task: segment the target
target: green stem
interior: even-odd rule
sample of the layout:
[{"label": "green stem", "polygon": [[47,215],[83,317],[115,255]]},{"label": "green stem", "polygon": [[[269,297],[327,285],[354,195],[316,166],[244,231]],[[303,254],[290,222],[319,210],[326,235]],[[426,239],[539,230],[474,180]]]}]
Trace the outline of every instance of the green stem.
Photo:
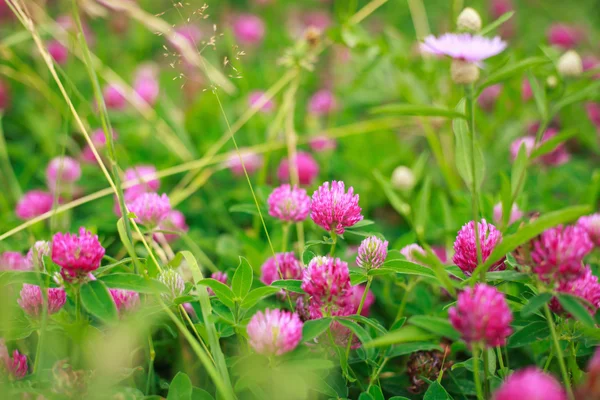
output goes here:
[{"label": "green stem", "polygon": [[281,252],[283,253],[286,252],[287,244],[289,235],[290,225],[288,222],[284,222],[282,226],[282,248]]},{"label": "green stem", "polygon": [[561,349],[553,320],[552,315],[549,308],[547,304],[544,304],[544,310],[545,314],[551,334],[553,340],[554,348],[559,364],[564,385],[567,391],[569,399],[573,400],[574,398],[571,386],[570,378],[565,364],[562,349]]},{"label": "green stem", "polygon": [[22,192],[17,178],[10,162],[2,124],[3,115],[0,111],[0,157],[4,171],[4,173],[11,188],[10,192],[13,196],[13,199],[15,203],[21,198]]},{"label": "green stem", "polygon": [[484,400],[480,376],[479,367],[479,343],[475,343],[477,344],[473,344],[473,370],[475,386],[476,386],[477,398],[480,400]]},{"label": "green stem", "polygon": [[148,361],[148,368],[146,386],[146,392],[145,390],[146,395],[151,395],[151,387],[154,368],[154,362],[156,353],[155,352],[153,341],[151,334],[149,334],[148,339],[148,350],[149,354]]},{"label": "green stem", "polygon": [[[471,183],[472,209],[476,247],[477,258],[478,266],[482,264],[481,240],[479,232],[479,199],[476,175],[476,163],[475,158],[476,150],[475,113],[474,115],[475,105],[474,90],[473,83],[469,85],[465,86],[465,92],[467,104],[468,121],[471,143],[471,172],[472,170]],[[480,278],[481,282],[485,282],[485,271],[482,269]]]},{"label": "green stem", "polygon": [[[359,306],[357,310],[356,315],[361,315],[362,310],[368,294],[372,281],[373,277],[369,275],[361,300]],[[353,333],[350,333],[349,339],[346,348],[346,360],[348,360],[352,342],[354,335]]]},{"label": "green stem", "polygon": [[503,358],[502,351],[500,346],[497,346],[496,349],[497,356],[500,367],[501,372],[502,370],[503,376],[501,377],[506,377],[508,372],[504,364]]},{"label": "green stem", "polygon": [[405,291],[403,296],[394,321],[392,324],[392,326],[396,324],[402,317],[406,306],[407,305],[408,297],[412,291],[414,284],[415,283],[409,282],[407,286],[405,287]]},{"label": "green stem", "polygon": [[374,369],[374,372],[371,376],[369,380],[369,385],[367,389],[367,393],[371,387],[372,386],[374,381],[377,380],[381,372],[388,361],[389,359],[385,357],[377,369]]},{"label": "green stem", "polygon": [[482,350],[484,373],[484,380],[483,384],[484,390],[484,398],[487,399],[490,397],[489,373],[489,360],[488,349],[484,347]]},{"label": "green stem", "polygon": [[333,257],[335,253],[335,250],[337,242],[337,234],[333,231],[330,232],[330,233],[332,241],[333,242],[331,246],[330,253],[330,257]]}]

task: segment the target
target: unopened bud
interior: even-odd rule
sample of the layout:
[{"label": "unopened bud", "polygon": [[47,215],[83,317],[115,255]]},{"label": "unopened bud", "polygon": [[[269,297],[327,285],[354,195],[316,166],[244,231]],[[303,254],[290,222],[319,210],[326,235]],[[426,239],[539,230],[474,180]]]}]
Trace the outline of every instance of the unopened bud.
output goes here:
[{"label": "unopened bud", "polygon": [[478,80],[479,76],[479,69],[476,64],[456,59],[452,61],[451,68],[451,76],[453,81],[458,84],[469,84],[474,82]]},{"label": "unopened bud", "polygon": [[399,166],[393,171],[391,181],[393,187],[397,189],[404,190],[409,190],[413,188],[415,183],[415,177],[411,169],[405,166]]},{"label": "unopened bud", "polygon": [[477,32],[481,30],[482,26],[482,21],[480,16],[474,8],[467,7],[462,11],[458,17],[457,22],[457,26],[458,30],[463,31]]},{"label": "unopened bud", "polygon": [[583,71],[583,67],[582,60],[578,53],[573,50],[569,50],[560,57],[557,68],[560,74],[566,77],[573,77],[581,75]]},{"label": "unopened bud", "polygon": [[548,77],[547,76],[546,83],[549,88],[555,88],[558,84],[558,79],[556,76],[552,75]]}]

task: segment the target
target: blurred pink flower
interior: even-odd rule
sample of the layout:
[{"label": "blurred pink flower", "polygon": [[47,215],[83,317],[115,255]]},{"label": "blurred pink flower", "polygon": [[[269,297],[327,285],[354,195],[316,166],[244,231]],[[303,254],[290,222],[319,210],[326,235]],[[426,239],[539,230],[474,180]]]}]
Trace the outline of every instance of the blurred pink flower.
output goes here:
[{"label": "blurred pink flower", "polygon": [[596,247],[600,247],[600,213],[596,213],[586,216],[580,217],[577,223],[577,225],[584,229],[590,239]]},{"label": "blurred pink flower", "polygon": [[[521,218],[522,218],[523,214],[517,205],[513,203],[508,223],[508,226],[512,224]],[[501,224],[503,217],[503,211],[501,203],[497,203],[493,209],[493,219],[496,224]]]},{"label": "blurred pink flower", "polygon": [[600,130],[600,103],[598,102],[589,102],[585,104],[585,106],[588,118],[597,129]]},{"label": "blurred pink flower", "polygon": [[527,367],[527,368],[519,370],[510,375],[496,391],[493,396],[493,400],[514,400],[518,399],[525,400],[567,400],[568,398],[560,383],[552,376],[543,372],[535,367]]},{"label": "blurred pink flower", "polygon": [[[551,166],[558,166],[564,164],[570,160],[570,155],[568,152],[564,143],[560,143],[559,145],[555,147],[552,151],[540,157],[541,161],[545,164]],[[544,133],[542,137],[541,144],[542,144],[557,135],[558,131],[553,128],[548,128]]]},{"label": "blurred pink flower", "polygon": [[324,152],[337,149],[337,143],[336,139],[332,138],[323,135],[319,135],[311,138],[309,142],[310,149],[315,152]]},{"label": "blurred pink flower", "polygon": [[7,83],[2,80],[0,80],[0,111],[4,111],[5,110],[9,107],[10,103],[10,89]]},{"label": "blurred pink flower", "polygon": [[[357,286],[352,286],[350,296],[351,297],[350,301],[352,305],[353,310],[350,312],[355,315],[358,311],[358,309],[366,288],[364,285],[355,285]],[[366,296],[360,315],[368,317],[370,312],[370,307],[374,304],[376,299],[374,295],[370,289]]]},{"label": "blurred pink flower", "polygon": [[[471,221],[462,227],[458,234],[454,243],[454,251],[453,262],[469,277],[476,268],[478,264],[474,222]],[[485,262],[494,249],[502,240],[502,233],[496,229],[494,225],[490,224],[483,218],[477,225],[480,242],[482,262]],[[489,271],[505,270],[504,259],[506,258],[502,257],[501,259],[493,263]]]},{"label": "blurred pink flower", "polygon": [[584,38],[585,36],[581,30],[574,26],[566,25],[568,24],[555,23],[549,28],[547,32],[547,36],[548,42],[552,45],[559,47],[563,49],[570,49],[577,46]]},{"label": "blurred pink flower", "polygon": [[56,184],[64,184],[68,186],[79,180],[82,173],[80,163],[76,160],[68,156],[60,156],[52,159],[48,165],[46,172],[46,178],[48,186],[51,190],[57,190]]},{"label": "blurred pink flower", "polygon": [[[28,370],[27,357],[19,352],[18,350],[13,350],[12,358],[7,355],[1,355],[4,365],[2,369],[5,369],[9,376],[13,380],[19,380],[24,378],[27,374]],[[3,346],[1,353],[5,353],[6,348],[3,342],[0,345]]]},{"label": "blurred pink flower", "polygon": [[[102,156],[102,151],[106,145],[106,137],[102,128],[94,130],[91,136],[91,140],[97,152]],[[89,145],[86,145],[83,150],[81,154],[82,160],[86,163],[95,164],[97,161]],[[112,131],[112,137],[113,141],[119,137],[114,129]]]},{"label": "blurred pink flower", "polygon": [[265,355],[281,355],[295,349],[301,340],[302,334],[303,324],[297,314],[276,309],[272,310],[266,309],[264,312],[258,311],[251,319],[247,326],[247,331],[250,345],[257,353]]},{"label": "blurred pink flower", "polygon": [[506,48],[506,44],[498,37],[491,39],[476,35],[447,33],[437,38],[432,35],[427,36],[421,46],[422,51],[437,55],[445,55],[455,59],[475,63],[480,62],[501,52]]},{"label": "blurred pink flower", "polygon": [[308,106],[308,113],[319,116],[328,114],[332,112],[337,109],[337,103],[336,99],[334,95],[331,91],[325,89],[321,89],[312,95],[309,101]]},{"label": "blurred pink flower", "polygon": [[[185,215],[181,212],[177,210],[171,210],[163,221],[159,225],[159,230],[171,231],[175,231],[183,234],[188,232],[189,228],[186,222]],[[163,233],[164,236],[168,243],[177,240],[181,234],[170,233]]]},{"label": "blurred pink flower", "polygon": [[[211,274],[211,278],[216,280],[226,285],[228,284],[228,277],[227,273],[220,271],[218,271]],[[207,288],[209,296],[214,296],[215,292],[209,287]]]},{"label": "blurred pink flower", "polygon": [[[319,174],[319,165],[312,155],[306,152],[298,151],[294,159],[297,170],[299,182],[302,185],[311,185]],[[281,161],[277,173],[277,177],[282,181],[290,181],[289,161],[288,157],[284,157]]]},{"label": "blurred pink flower", "polygon": [[24,271],[32,269],[32,264],[28,261],[27,257],[18,252],[11,251],[7,251],[0,255],[0,271]]},{"label": "blurred pink flower", "polygon": [[56,40],[52,40],[47,43],[47,49],[49,53],[56,63],[60,65],[64,65],[67,61],[69,56],[69,52],[66,46],[65,46],[60,42]]},{"label": "blurred pink flower", "polygon": [[310,211],[310,197],[307,195],[305,190],[297,187],[297,186],[292,187],[288,184],[283,184],[272,191],[267,200],[270,215],[283,221],[290,222],[299,222],[306,219]]},{"label": "blurred pink flower", "polygon": [[[600,307],[600,283],[598,283],[598,278],[592,272],[589,266],[586,266],[582,275],[576,279],[560,282],[556,288],[556,292],[569,294],[585,301],[586,307],[589,313],[593,316]],[[555,313],[559,314],[566,313],[562,306],[556,298],[553,298],[550,303],[550,307]]]},{"label": "blurred pink flower", "polygon": [[[259,101],[262,101],[265,95],[264,91],[257,90],[250,93],[248,97],[248,102],[251,108],[259,103]],[[265,102],[260,108],[259,110],[264,113],[269,113],[273,111],[275,107],[275,102],[271,99]]]},{"label": "blurred pink flower", "polygon": [[31,190],[33,191],[26,192],[16,205],[15,215],[22,220],[26,220],[34,218],[52,210],[54,198],[52,193],[39,190]]},{"label": "blurred pink flower", "polygon": [[233,154],[228,158],[227,163],[228,166],[234,176],[239,177],[244,176],[244,166],[247,173],[250,175],[258,171],[262,167],[263,163],[263,159],[261,155],[247,150],[242,149],[240,150],[241,158],[243,161],[243,167],[239,154]]},{"label": "blurred pink flower", "polygon": [[159,195],[156,193],[151,192],[147,193],[144,193],[136,197],[131,203],[127,204],[127,208],[137,216],[136,221],[148,227],[153,228],[158,227],[161,222],[166,219],[171,210],[170,200],[166,194]]},{"label": "blurred pink flower", "polygon": [[593,249],[593,244],[588,236],[587,232],[580,226],[565,226],[560,225],[544,231],[541,235],[532,241],[531,258],[534,264],[532,269],[542,280],[546,280],[566,281],[578,278],[585,272],[582,262],[584,257]]},{"label": "blurred pink flower", "polygon": [[[43,309],[43,297],[41,288],[39,286],[28,284],[24,284],[20,294],[20,299],[18,299],[18,303],[23,310],[32,317],[39,317]],[[47,288],[48,310],[48,314],[53,314],[59,311],[64,305],[66,301],[66,291],[62,288]]]},{"label": "blurred pink flower", "polygon": [[155,104],[160,92],[160,89],[158,79],[158,71],[156,67],[151,65],[143,65],[137,70],[133,87],[135,92],[139,98],[151,106]]},{"label": "blurred pink flower", "polygon": [[459,295],[455,306],[450,308],[448,312],[450,321],[454,328],[460,332],[463,340],[468,344],[482,342],[486,347],[503,346],[507,337],[513,332],[510,326],[513,317],[504,295],[494,287],[479,283],[473,288],[467,287]]},{"label": "blurred pink flower", "polygon": [[521,93],[522,99],[525,103],[533,98],[533,94],[530,83],[528,79],[524,79],[522,80],[521,89]]},{"label": "blurred pink flower", "polygon": [[125,92],[123,88],[118,85],[113,83],[106,85],[103,91],[103,95],[106,106],[109,110],[123,110],[127,105],[127,101],[124,94]]},{"label": "blurred pink flower", "polygon": [[254,45],[260,43],[265,35],[265,25],[261,18],[255,15],[247,14],[242,14],[237,16],[233,22],[233,31],[236,38],[241,44]]},{"label": "blurred pink flower", "polygon": [[419,245],[415,243],[406,246],[401,249],[400,252],[407,260],[413,263],[421,264],[421,261],[416,258],[415,253],[419,254],[423,256],[426,256],[426,251]]},{"label": "blurred pink flower", "polygon": [[287,252],[285,253],[276,253],[275,256],[268,258],[262,266],[261,269],[261,282],[266,285],[270,285],[277,280],[288,280],[293,279],[298,280],[303,278],[303,268],[301,263],[295,256],[293,252]]},{"label": "blurred pink flower", "polygon": [[359,203],[359,196],[354,194],[354,190],[351,186],[346,193],[344,182],[333,181],[331,182],[326,182],[313,193],[311,207],[311,217],[315,223],[327,231],[339,234],[343,234],[346,228],[354,225],[363,219]]},{"label": "blurred pink flower", "polygon": [[27,263],[32,267],[40,271],[44,271],[44,265],[43,256],[51,257],[51,242],[45,241],[36,241],[30,249],[27,254]]},{"label": "blurred pink flower", "polygon": [[500,95],[503,87],[501,84],[496,84],[487,87],[483,90],[477,99],[479,105],[484,111],[490,112],[494,109],[497,99]]},{"label": "blurred pink flower", "polygon": [[133,291],[117,289],[110,289],[109,291],[111,296],[120,315],[133,311],[139,307],[140,300],[138,292]]}]

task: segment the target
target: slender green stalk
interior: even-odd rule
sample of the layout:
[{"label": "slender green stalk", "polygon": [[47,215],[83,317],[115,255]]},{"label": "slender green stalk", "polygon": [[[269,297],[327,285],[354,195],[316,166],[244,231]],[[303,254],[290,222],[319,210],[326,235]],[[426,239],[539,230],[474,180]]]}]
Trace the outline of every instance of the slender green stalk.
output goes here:
[{"label": "slender green stalk", "polygon": [[337,245],[337,234],[333,231],[330,232],[332,243],[330,250],[330,257],[333,257],[335,253],[336,243]]},{"label": "slender green stalk", "polygon": [[506,377],[508,370],[505,366],[504,363],[503,359],[502,350],[500,346],[497,346],[496,349],[497,358],[500,366],[500,370],[502,371],[503,375],[503,377]]},{"label": "slender green stalk", "polygon": [[567,391],[569,399],[573,400],[574,398],[573,392],[571,386],[570,378],[564,360],[562,349],[561,350],[553,319],[553,318],[549,308],[547,304],[544,304],[544,310],[545,314],[551,334],[556,355],[556,357],[558,360],[564,385]]},{"label": "slender green stalk", "polygon": [[487,399],[490,397],[489,372],[489,358],[488,351],[489,350],[484,347],[483,346],[482,353],[483,362],[484,376],[484,380],[483,384],[484,390],[484,398]]},{"label": "slender green stalk", "polygon": [[398,322],[402,317],[408,300],[408,298],[415,284],[409,281],[409,282],[405,287],[405,291],[403,295],[402,299],[392,326]]},{"label": "slender green stalk", "polygon": [[290,225],[287,221],[282,224],[282,244],[281,248],[282,253],[286,252],[289,234],[290,229]]},{"label": "slender green stalk", "polygon": [[[475,105],[474,90],[473,83],[469,85],[465,86],[465,92],[467,104],[468,122],[471,139],[471,172],[472,170],[471,183],[472,209],[476,247],[477,259],[478,265],[482,265],[482,260],[481,241],[478,224],[479,222],[479,202],[478,185],[476,177],[476,160],[475,162],[476,146],[475,117],[474,113]],[[485,272],[482,269],[480,278],[481,282],[485,282]]]},{"label": "slender green stalk", "polygon": [[478,400],[482,400],[484,399],[479,369],[479,353],[480,347],[479,343],[474,343],[472,353],[473,351],[473,369],[474,379],[476,390]]},{"label": "slender green stalk", "polygon": [[10,162],[5,139],[3,127],[3,114],[4,113],[0,112],[0,160],[2,164],[2,168],[7,179],[8,183],[10,187],[10,192],[13,196],[14,203],[18,201],[22,195],[22,191],[15,173]]},{"label": "slender green stalk", "polygon": [[[369,275],[367,282],[367,283],[357,310],[356,315],[361,315],[362,310],[368,294],[372,281],[373,277]],[[354,337],[354,333],[350,333],[349,339],[348,342],[346,349],[346,360],[348,360],[352,342]]]},{"label": "slender green stalk", "polygon": [[151,387],[154,369],[154,362],[156,354],[153,342],[152,336],[150,333],[148,336],[148,366],[146,386],[145,394],[150,396],[151,392]]}]

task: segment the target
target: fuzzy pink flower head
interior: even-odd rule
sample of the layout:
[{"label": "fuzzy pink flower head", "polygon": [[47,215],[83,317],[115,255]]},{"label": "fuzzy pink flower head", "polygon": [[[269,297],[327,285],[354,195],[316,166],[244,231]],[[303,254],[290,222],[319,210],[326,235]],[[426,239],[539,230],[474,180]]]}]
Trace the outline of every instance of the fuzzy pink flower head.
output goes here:
[{"label": "fuzzy pink flower head", "polygon": [[264,113],[269,113],[273,111],[275,107],[275,104],[273,100],[264,101],[265,96],[265,92],[257,90],[250,93],[248,97],[248,103],[250,107],[254,107],[260,104],[264,104],[258,109]]},{"label": "fuzzy pink flower head", "polygon": [[564,390],[558,381],[552,376],[534,367],[529,367],[518,371],[510,375],[494,394],[492,398],[494,400],[567,400],[568,398]]},{"label": "fuzzy pink flower head", "polygon": [[19,352],[18,350],[14,350],[11,358],[7,357],[4,361],[6,370],[10,378],[14,380],[18,380],[22,379],[27,375],[28,369],[27,357]]},{"label": "fuzzy pink flower head", "polygon": [[526,137],[521,137],[514,140],[511,145],[510,148],[511,157],[513,161],[517,158],[520,148],[524,145],[526,154],[528,157],[532,152],[535,146],[535,138],[528,136],[524,136]]},{"label": "fuzzy pink flower head", "polygon": [[586,112],[589,119],[595,126],[599,131],[600,129],[600,103],[596,102],[589,102],[585,104]]},{"label": "fuzzy pink flower head", "polygon": [[134,191],[138,193],[157,191],[160,186],[160,182],[157,173],[156,167],[152,165],[139,165],[134,167],[126,169],[124,175],[124,181],[127,183],[133,183],[136,185],[128,187],[127,191]]},{"label": "fuzzy pink flower head", "polygon": [[[350,295],[351,297],[350,301],[352,306],[352,314],[356,314],[365,291],[366,287],[362,285],[355,285],[357,286],[352,286]],[[368,316],[370,312],[370,307],[374,304],[376,299],[374,295],[370,289],[366,296],[361,313],[362,316]]]},{"label": "fuzzy pink flower head", "polygon": [[104,101],[107,108],[111,110],[123,110],[127,105],[127,101],[124,94],[125,92],[123,88],[116,84],[110,84],[104,87],[103,93]]},{"label": "fuzzy pink flower head", "polygon": [[303,275],[303,268],[301,263],[295,256],[293,252],[288,252],[284,253],[276,253],[276,255],[267,259],[261,268],[261,281],[266,285],[271,285],[271,283],[277,280],[302,279]]},{"label": "fuzzy pink flower head", "polygon": [[324,11],[319,10],[315,11],[306,12],[302,17],[302,22],[307,29],[311,27],[321,32],[325,31],[328,27],[332,25],[332,20],[330,14]]},{"label": "fuzzy pink flower head", "polygon": [[54,198],[52,193],[39,190],[31,190],[33,191],[26,192],[21,199],[17,202],[15,213],[18,218],[22,220],[28,220],[39,216],[52,210]]},{"label": "fuzzy pink flower head", "polygon": [[0,80],[0,111],[4,111],[5,110],[9,107],[10,103],[10,91],[9,87],[4,81]]},{"label": "fuzzy pink flower head", "polygon": [[426,251],[419,245],[415,243],[406,246],[401,249],[400,252],[407,260],[414,263],[421,264],[421,260],[420,262],[415,255],[416,254],[423,255],[421,256],[426,256]]},{"label": "fuzzy pink flower head", "polygon": [[163,221],[158,226],[159,230],[170,231],[174,231],[179,233],[163,233],[164,237],[168,242],[172,242],[179,238],[180,234],[184,234],[188,232],[189,228],[186,222],[185,215],[181,211],[175,210],[171,210]]},{"label": "fuzzy pink flower head", "polygon": [[585,230],[580,226],[570,226],[564,227],[561,225],[544,231],[539,237],[532,241],[530,254],[533,264],[533,270],[541,279],[546,281],[550,280],[565,281],[575,279],[582,275],[585,271],[582,263],[583,259],[593,248],[593,244]]},{"label": "fuzzy pink flower head", "polygon": [[250,345],[257,353],[269,356],[274,355],[281,355],[295,349],[301,340],[302,334],[303,324],[299,317],[296,313],[292,313],[276,309],[272,310],[267,309],[263,312],[259,311],[252,318],[247,326],[247,331]]},{"label": "fuzzy pink flower head", "polygon": [[309,100],[308,107],[308,113],[319,116],[329,114],[337,109],[337,101],[333,93],[326,89],[322,89],[313,94]]},{"label": "fuzzy pink flower head", "polygon": [[[20,293],[20,297],[17,301],[20,307],[28,314],[32,317],[39,317],[43,309],[43,297],[41,288],[39,286],[28,284],[24,284]],[[66,293],[64,289],[60,288],[50,288],[47,290],[48,302],[48,313],[53,314],[59,311],[64,305],[66,301]]]},{"label": "fuzzy pink flower head", "polygon": [[[455,254],[452,261],[467,275],[471,275],[478,265],[474,222],[470,221],[469,223],[465,224],[459,232],[454,243],[454,248]],[[494,249],[502,240],[502,234],[494,225],[490,224],[483,218],[477,225],[480,240],[482,261],[485,262]],[[490,271],[505,270],[504,257],[497,261],[491,266]]]},{"label": "fuzzy pink flower head", "polygon": [[[211,278],[216,280],[226,285],[228,284],[228,277],[227,273],[220,271],[218,271],[211,274]],[[209,296],[214,296],[215,292],[209,287],[207,288]]]},{"label": "fuzzy pink flower head", "polygon": [[58,233],[54,235],[52,242],[52,248],[51,257],[53,262],[62,267],[61,273],[65,279],[69,281],[80,278],[86,278],[88,274],[98,268],[105,253],[105,250],[100,243],[97,236],[81,227],[78,235],[67,233]]},{"label": "fuzzy pink flower head", "polygon": [[600,213],[596,213],[594,214],[582,217],[578,220],[577,225],[581,227],[585,230],[588,235],[590,239],[596,247],[600,247]]},{"label": "fuzzy pink flower head", "polygon": [[584,34],[578,28],[569,25],[557,23],[552,25],[549,29],[547,33],[548,42],[552,45],[559,47],[563,49],[570,49],[577,46],[584,38]]},{"label": "fuzzy pink flower head", "polygon": [[60,156],[51,160],[46,170],[46,177],[48,185],[51,189],[55,188],[58,181],[61,183],[70,184],[76,182],[81,178],[81,167],[78,161],[68,156]]},{"label": "fuzzy pink flower head", "polygon": [[25,271],[30,270],[32,266],[29,262],[26,256],[24,256],[18,252],[8,251],[0,254],[0,271]]},{"label": "fuzzy pink flower head", "polygon": [[[585,300],[586,307],[593,317],[600,306],[600,283],[598,283],[598,277],[593,275],[590,267],[586,266],[582,275],[576,279],[560,282],[556,288],[556,292],[569,294],[578,297],[583,300]],[[554,312],[560,314],[565,312],[556,298],[553,298],[550,303],[550,307]]]},{"label": "fuzzy pink flower head", "polygon": [[487,87],[482,91],[480,95],[477,99],[479,106],[484,110],[489,112],[493,111],[496,102],[502,91],[503,86],[500,84],[496,84]]},{"label": "fuzzy pink flower head", "polygon": [[315,257],[310,262],[307,268],[303,270],[302,284],[301,287],[306,293],[314,299],[326,304],[335,302],[338,300],[343,299],[350,294],[351,289],[348,266],[346,262],[342,261],[338,258],[324,257]]},{"label": "fuzzy pink flower head", "polygon": [[311,217],[315,223],[327,231],[343,234],[346,228],[354,225],[363,219],[360,206],[358,204],[359,200],[359,196],[354,194],[354,190],[351,186],[346,193],[345,188],[345,184],[341,181],[334,181],[330,182],[326,182],[313,193],[311,207]]},{"label": "fuzzy pink flower head", "polygon": [[492,0],[490,3],[490,13],[494,19],[497,19],[507,12],[514,10],[514,7],[511,0]]},{"label": "fuzzy pink flower head", "polygon": [[506,42],[502,41],[500,37],[495,37],[491,39],[477,35],[473,35],[466,33],[461,34],[447,33],[439,37],[431,35],[427,36],[421,46],[421,50],[425,52],[437,55],[444,55],[455,59],[474,63],[478,63],[486,59],[501,53],[506,47]]},{"label": "fuzzy pink flower head", "polygon": [[[557,146],[550,152],[542,156],[541,157],[541,161],[545,164],[551,166],[557,166],[562,165],[569,161],[570,155],[568,152],[564,143],[562,143]],[[555,128],[550,128],[544,132],[542,137],[541,144],[551,139],[559,133]]]},{"label": "fuzzy pink flower head", "polygon": [[56,63],[60,65],[64,65],[68,61],[69,53],[67,47],[63,45],[60,41],[56,40],[52,40],[47,43],[47,48],[48,52]]},{"label": "fuzzy pink flower head", "polygon": [[160,89],[158,79],[158,72],[156,68],[150,65],[146,65],[139,68],[136,75],[133,87],[135,92],[139,98],[151,106],[155,104],[160,92]]},{"label": "fuzzy pink flower head", "polygon": [[383,241],[375,236],[370,236],[362,241],[358,249],[358,255],[356,259],[357,266],[367,269],[378,268],[382,266],[387,256],[388,250],[388,241]]},{"label": "fuzzy pink flower head", "polygon": [[488,347],[505,345],[506,339],[512,332],[510,325],[513,317],[506,301],[505,296],[494,287],[479,283],[474,288],[468,287],[458,295],[456,305],[448,310],[449,318],[454,328],[460,332],[463,339],[467,344],[482,342]]},{"label": "fuzzy pink flower head", "polygon": [[27,263],[31,266],[36,268],[37,270],[42,271],[44,270],[44,265],[43,256],[51,257],[51,242],[43,241],[36,241],[34,245],[30,249],[27,254]]},{"label": "fuzzy pink flower head", "polygon": [[188,42],[192,47],[196,47],[197,43],[202,39],[203,34],[199,27],[190,24],[181,26],[175,29],[175,35],[179,36]]},{"label": "fuzzy pink flower head", "polygon": [[265,25],[261,18],[255,15],[247,14],[241,14],[233,21],[233,32],[236,38],[240,43],[250,45],[255,45],[261,42],[265,34]]},{"label": "fuzzy pink flower head", "polygon": [[[583,57],[582,62],[583,72],[588,71],[594,69],[598,71],[600,67],[600,59],[595,56],[591,55],[588,55]],[[600,79],[600,71],[593,76],[593,79]]]},{"label": "fuzzy pink flower head", "polygon": [[336,139],[332,138],[323,135],[319,135],[311,138],[309,142],[309,145],[312,151],[318,153],[323,152],[334,151],[337,147],[337,143]]},{"label": "fuzzy pink flower head", "polygon": [[244,166],[247,173],[251,175],[258,171],[262,167],[263,163],[263,159],[261,155],[247,150],[240,150],[241,157],[241,161],[239,154],[234,154],[229,157],[227,161],[227,165],[234,176],[239,177],[244,176]]},{"label": "fuzzy pink flower head", "polygon": [[148,227],[157,228],[161,222],[165,220],[171,211],[170,200],[166,194],[159,195],[151,192],[139,195],[134,201],[127,205],[127,208],[137,216],[136,221]]},{"label": "fuzzy pink flower head", "polygon": [[[77,24],[70,15],[66,14],[57,17],[56,20],[57,24],[63,29],[69,33],[73,34],[77,34],[78,30]],[[83,33],[87,42],[89,46],[93,46],[95,43],[95,39],[94,34],[90,27],[84,19],[80,22],[82,23]]]},{"label": "fuzzy pink flower head", "polygon": [[[294,158],[298,174],[299,182],[302,185],[311,185],[319,174],[319,166],[315,159],[309,153],[298,151],[295,158]],[[282,181],[290,181],[290,175],[289,160],[287,157],[282,159],[278,169],[277,176]]]},{"label": "fuzzy pink flower head", "polygon": [[433,253],[437,256],[440,261],[444,264],[448,263],[448,256],[447,251],[445,247],[441,245],[437,245],[431,247]]},{"label": "fuzzy pink flower head", "polygon": [[307,195],[305,190],[294,186],[292,187],[288,184],[283,184],[272,191],[267,200],[269,208],[269,214],[271,216],[287,222],[299,222],[306,219],[310,211],[310,197]]},{"label": "fuzzy pink flower head", "polygon": [[[513,204],[511,210],[510,216],[509,218],[508,225],[511,225],[518,220],[523,217],[523,213],[516,204]],[[496,224],[501,224],[503,219],[503,211],[501,203],[497,203],[493,209],[493,219]]]},{"label": "fuzzy pink flower head", "polygon": [[115,304],[118,311],[121,315],[135,310],[139,307],[140,300],[139,293],[133,291],[117,289],[109,289],[110,294]]}]

